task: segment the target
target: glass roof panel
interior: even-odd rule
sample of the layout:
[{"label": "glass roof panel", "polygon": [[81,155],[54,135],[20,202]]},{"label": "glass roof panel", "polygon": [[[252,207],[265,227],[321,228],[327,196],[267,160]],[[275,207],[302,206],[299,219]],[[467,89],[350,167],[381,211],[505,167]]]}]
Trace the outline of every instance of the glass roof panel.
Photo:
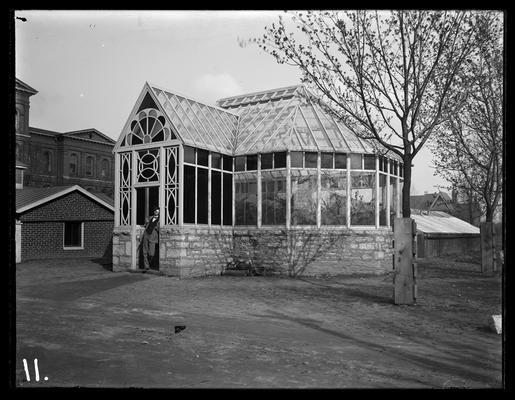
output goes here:
[{"label": "glass roof panel", "polygon": [[301,113],[299,107],[295,120],[295,130],[298,135],[299,136],[302,148],[317,149],[317,145],[313,139],[311,134]]},{"label": "glass roof panel", "polygon": [[234,134],[236,126],[237,121],[237,117],[227,113],[220,110],[215,109],[211,108],[212,113],[216,113],[218,117],[217,121],[221,131],[224,145],[228,145],[232,152],[232,145],[234,138]]},{"label": "glass roof panel", "polygon": [[347,143],[349,148],[351,152],[362,152],[364,151],[363,147],[361,143],[355,134],[351,132],[348,128],[341,123],[337,123],[337,125],[342,135]]},{"label": "glass roof panel", "polygon": [[[266,129],[266,134],[261,135],[260,138],[251,146],[258,149],[258,151],[263,152],[265,147],[271,151],[275,151],[275,148],[288,149],[290,145],[293,125],[293,118],[297,104],[287,104],[286,102],[285,107],[283,107],[280,114]],[[294,141],[297,141],[296,137]]]},{"label": "glass roof panel", "polygon": [[227,132],[224,132],[223,125],[221,128],[219,124],[212,115],[218,111],[203,104],[198,104],[201,111],[209,125],[209,127],[218,138],[222,145],[222,148],[227,151],[232,152],[232,146],[230,140],[227,136]]},{"label": "glass roof panel", "polygon": [[333,148],[323,129],[314,112],[312,105],[306,105],[300,108],[303,113],[307,123],[310,128],[313,135],[318,146],[321,150],[325,150],[332,151]]},{"label": "glass roof panel", "polygon": [[350,150],[347,144],[343,139],[336,125],[333,120],[328,117],[324,110],[323,111],[320,107],[316,107],[316,111],[323,126],[336,151],[341,151],[346,152]]},{"label": "glass roof panel", "polygon": [[275,108],[271,109],[265,116],[256,126],[253,131],[249,132],[245,141],[240,143],[245,147],[250,150],[256,148],[256,142],[260,141],[263,143],[270,139],[274,133],[271,127],[274,121],[280,117],[282,110],[286,107],[286,102],[275,102]]},{"label": "glass roof panel", "polygon": [[[211,113],[215,121],[221,130],[225,132],[225,135],[229,141],[231,136],[230,133],[231,132],[227,132],[227,128],[222,120],[220,114],[223,112],[213,108],[210,108]],[[232,146],[230,146],[230,149],[232,153]]]},{"label": "glass roof panel", "polygon": [[162,105],[164,109],[178,133],[181,138],[185,141],[191,141],[191,136],[182,123],[175,110],[172,104],[171,94],[166,94],[164,101],[160,94],[157,98],[160,100]]},{"label": "glass roof panel", "polygon": [[204,144],[199,134],[189,118],[188,119],[188,115],[189,108],[186,103],[187,103],[186,99],[179,96],[175,96],[179,104],[176,109],[179,117],[187,129],[191,136],[194,141],[199,145]]},{"label": "glass roof panel", "polygon": [[194,124],[196,124],[198,130],[202,135],[205,141],[213,147],[216,148],[224,147],[219,137],[210,127],[208,123],[200,109],[198,103],[193,101],[189,100],[190,107],[194,114]]}]

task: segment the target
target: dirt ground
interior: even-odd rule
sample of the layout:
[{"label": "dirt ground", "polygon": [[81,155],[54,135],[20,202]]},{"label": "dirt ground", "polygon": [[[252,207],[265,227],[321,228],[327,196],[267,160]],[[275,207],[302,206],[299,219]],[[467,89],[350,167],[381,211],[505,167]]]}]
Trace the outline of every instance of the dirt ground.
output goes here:
[{"label": "dirt ground", "polygon": [[[20,387],[107,387],[207,388],[502,388],[502,337],[488,330],[488,317],[502,311],[501,276],[482,276],[477,260],[449,258],[418,262],[418,300],[415,306],[398,306],[393,304],[392,276],[323,278],[235,277],[224,276],[183,280],[157,275],[124,272],[116,274],[94,261],[60,260],[21,263],[16,266],[16,384]],[[35,379],[34,358],[38,360],[39,383]],[[23,359],[27,360],[30,382],[26,378]],[[176,334],[175,326],[186,326]]]}]

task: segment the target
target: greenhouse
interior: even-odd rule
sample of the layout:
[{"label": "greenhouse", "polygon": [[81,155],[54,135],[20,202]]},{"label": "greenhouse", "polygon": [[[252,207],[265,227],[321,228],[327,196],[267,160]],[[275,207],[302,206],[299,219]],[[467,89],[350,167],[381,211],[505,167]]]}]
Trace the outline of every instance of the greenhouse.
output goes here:
[{"label": "greenhouse", "polygon": [[220,99],[215,107],[146,82],[115,146],[115,226],[113,240],[113,265],[115,270],[136,269],[142,266],[139,244],[145,220],[156,206],[160,211],[158,249],[151,266],[166,274],[180,276],[195,276],[219,274],[230,260],[245,257],[273,272],[280,273],[331,274],[369,270],[379,272],[391,267],[391,227],[394,217],[401,215],[402,163],[396,155],[358,137],[313,101],[307,89],[300,85]]}]

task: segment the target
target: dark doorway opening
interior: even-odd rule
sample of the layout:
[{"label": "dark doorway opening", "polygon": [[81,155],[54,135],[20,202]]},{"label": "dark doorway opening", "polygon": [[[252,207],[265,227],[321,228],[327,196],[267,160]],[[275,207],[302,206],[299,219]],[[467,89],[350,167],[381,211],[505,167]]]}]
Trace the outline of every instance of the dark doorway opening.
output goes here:
[{"label": "dark doorway opening", "polygon": [[[146,222],[151,215],[154,208],[159,206],[159,186],[150,186],[148,187],[142,187],[136,188],[137,206],[137,210],[136,223],[141,226],[144,226]],[[155,245],[154,257],[149,257],[149,267],[153,270],[159,270],[159,241]],[[143,233],[142,231],[140,241],[138,244],[138,265],[139,269],[144,269],[144,258],[142,238],[143,238]]]}]

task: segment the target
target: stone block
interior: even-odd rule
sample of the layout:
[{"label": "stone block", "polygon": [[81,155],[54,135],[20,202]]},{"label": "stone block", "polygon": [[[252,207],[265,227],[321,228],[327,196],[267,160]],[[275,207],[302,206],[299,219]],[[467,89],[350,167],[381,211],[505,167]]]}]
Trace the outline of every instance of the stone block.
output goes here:
[{"label": "stone block", "polygon": [[502,332],[502,315],[493,315],[489,317],[489,326],[491,330],[497,334],[501,334]]}]

